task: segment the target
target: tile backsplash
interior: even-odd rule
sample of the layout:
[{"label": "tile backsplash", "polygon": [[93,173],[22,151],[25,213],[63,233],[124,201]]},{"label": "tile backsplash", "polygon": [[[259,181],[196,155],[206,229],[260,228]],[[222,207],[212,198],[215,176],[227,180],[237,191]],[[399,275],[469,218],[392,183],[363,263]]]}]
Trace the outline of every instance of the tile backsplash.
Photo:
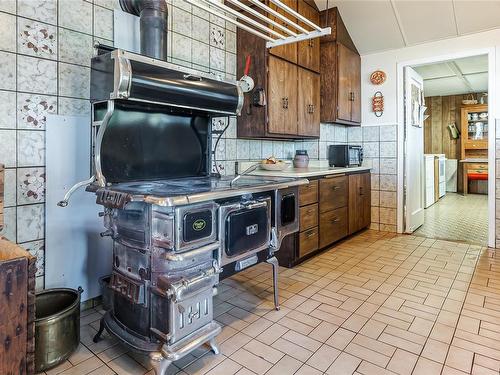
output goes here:
[{"label": "tile backsplash", "polygon": [[[47,114],[76,115],[89,115],[90,109],[89,97],[90,63],[94,42],[99,41],[113,46],[113,11],[119,7],[118,0],[0,0],[0,141],[0,161],[6,165],[5,178],[5,227],[2,235],[20,244],[38,257],[37,287],[44,287],[44,254],[51,249],[44,249],[45,179],[45,127]],[[296,149],[306,149],[312,159],[327,159],[327,145],[339,143],[363,144],[368,163],[373,165],[373,228],[395,230],[395,127],[349,128],[341,125],[321,124],[319,140],[303,141],[269,141],[236,139],[236,117],[223,117],[213,119],[213,128],[222,129],[229,123],[229,127],[221,139],[215,154],[219,170],[225,174],[234,174],[234,162],[238,160],[255,160],[273,155],[279,158],[292,158]],[[183,0],[169,0],[168,62],[229,78],[236,79],[236,30],[233,24],[190,5]],[[391,141],[378,142],[382,139]]]}]

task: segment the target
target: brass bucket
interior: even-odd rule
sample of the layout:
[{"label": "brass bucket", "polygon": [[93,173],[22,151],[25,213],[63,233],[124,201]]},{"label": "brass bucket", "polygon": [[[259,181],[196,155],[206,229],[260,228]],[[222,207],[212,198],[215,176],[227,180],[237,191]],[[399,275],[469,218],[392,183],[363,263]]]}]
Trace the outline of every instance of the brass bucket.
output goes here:
[{"label": "brass bucket", "polygon": [[44,290],[36,294],[35,347],[35,367],[36,373],[41,372],[54,367],[64,361],[75,351],[79,344],[80,334],[80,297],[83,290],[80,286],[77,290],[66,288],[56,288]]}]

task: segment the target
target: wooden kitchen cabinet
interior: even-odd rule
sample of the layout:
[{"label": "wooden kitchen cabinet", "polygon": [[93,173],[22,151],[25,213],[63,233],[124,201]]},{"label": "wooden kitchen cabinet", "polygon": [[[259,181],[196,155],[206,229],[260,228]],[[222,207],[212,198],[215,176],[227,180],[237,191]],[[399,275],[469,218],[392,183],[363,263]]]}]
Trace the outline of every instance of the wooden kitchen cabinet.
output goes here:
[{"label": "wooden kitchen cabinet", "polygon": [[311,180],[309,184],[299,186],[299,232],[285,237],[279,250],[276,254],[281,266],[292,267],[318,251],[324,249],[338,241],[370,225],[371,201],[370,171],[366,172],[324,176]]},{"label": "wooden kitchen cabinet", "polygon": [[361,173],[359,174],[355,174],[349,175],[349,235],[369,226],[371,222],[371,180],[370,173]]},{"label": "wooden kitchen cabinet", "polygon": [[314,136],[319,137],[320,111],[320,78],[318,74],[302,68],[298,67],[298,104],[297,106],[298,114],[297,135]]},{"label": "wooden kitchen cabinet", "polygon": [[326,177],[320,180],[319,190],[320,200],[320,212],[324,212],[332,210],[338,208],[343,207],[347,205],[348,193],[348,176],[339,176],[337,177]]},{"label": "wooden kitchen cabinet", "polygon": [[361,100],[360,96],[361,84],[361,64],[360,57],[341,19],[337,9],[327,16],[325,10],[321,14],[321,22],[323,27],[332,27],[333,31],[331,36],[321,38],[320,55],[321,77],[321,122],[334,123],[339,123],[347,125],[360,125],[361,117]]},{"label": "wooden kitchen cabinet", "polygon": [[[319,73],[320,71],[320,41],[318,37],[314,39],[307,40],[298,43],[298,47],[297,64],[303,67]],[[320,15],[318,11],[304,1],[299,1],[298,6],[298,12],[317,25],[320,25]],[[303,23],[298,24],[306,29],[311,28]]]},{"label": "wooden kitchen cabinet", "polygon": [[[298,55],[298,43],[292,43],[281,46],[276,47],[269,49],[269,53],[273,55],[281,58],[293,63],[297,63]],[[281,0],[281,2],[295,11],[297,11],[303,1],[304,0]],[[268,5],[272,9],[283,15],[294,22],[297,22],[297,19],[291,16],[281,8],[276,7],[271,1]],[[287,23],[272,15],[270,15],[269,18],[285,27],[287,26]],[[271,24],[270,28],[279,33],[283,35],[284,32]]]},{"label": "wooden kitchen cabinet", "polygon": [[[241,77],[244,73],[246,56],[251,56],[251,62],[249,74],[255,82],[255,87],[251,92],[246,93],[241,114],[238,118],[237,134],[238,138],[261,139],[269,138],[274,139],[314,139],[319,137],[320,121],[320,85],[319,64],[319,39],[310,45],[304,45],[300,48],[299,43],[295,43],[270,49],[266,49],[266,41],[243,30],[237,29],[237,76]],[[319,12],[307,1],[288,0],[283,2],[295,10],[312,15],[316,13],[314,17],[318,18]],[[258,102],[257,98],[266,98]],[[271,2],[266,3],[272,7]]]},{"label": "wooden kitchen cabinet", "polygon": [[323,248],[347,236],[348,232],[348,216],[347,207],[342,207],[330,211],[324,212],[320,214],[320,226],[319,224],[320,232],[320,248]]},{"label": "wooden kitchen cabinet", "polygon": [[269,59],[269,85],[268,90],[269,94],[268,99],[269,112],[268,116],[269,120],[269,125],[268,130],[270,133],[283,134],[297,134],[297,66],[286,61],[270,56]]}]

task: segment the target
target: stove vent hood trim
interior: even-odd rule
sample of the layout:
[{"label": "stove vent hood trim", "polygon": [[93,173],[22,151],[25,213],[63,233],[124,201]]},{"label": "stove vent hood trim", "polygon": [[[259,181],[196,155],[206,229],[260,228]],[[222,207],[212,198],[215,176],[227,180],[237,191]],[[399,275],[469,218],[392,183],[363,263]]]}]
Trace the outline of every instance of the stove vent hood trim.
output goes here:
[{"label": "stove vent hood trim", "polygon": [[[108,53],[99,54],[92,59],[91,80],[91,102],[95,102],[119,99],[124,99],[169,106],[179,108],[189,109],[223,115],[239,115],[243,106],[244,97],[242,90],[236,81],[223,79],[208,73],[204,73],[188,68],[181,68],[176,65],[160,60],[118,49],[116,49]],[[183,99],[188,95],[166,95],[161,98],[145,90],[135,89],[140,85],[164,91],[166,87],[159,87],[164,83],[152,76],[145,76],[138,73],[134,74],[134,64],[145,64],[149,68],[162,72],[166,76],[174,74],[182,75],[182,79],[175,82],[168,87],[173,91],[180,93],[189,91],[189,97],[199,96],[197,105],[183,103]],[[201,81],[212,87],[204,91],[196,87]],[[212,100],[212,105],[202,105],[208,103],[208,99]],[[213,98],[219,93],[219,101]]]}]

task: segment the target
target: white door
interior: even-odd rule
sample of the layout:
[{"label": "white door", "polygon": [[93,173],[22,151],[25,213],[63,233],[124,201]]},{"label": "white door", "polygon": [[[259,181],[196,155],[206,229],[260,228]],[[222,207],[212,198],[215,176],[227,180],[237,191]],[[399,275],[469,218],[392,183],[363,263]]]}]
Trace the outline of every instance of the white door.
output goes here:
[{"label": "white door", "polygon": [[405,67],[405,164],[404,168],[405,186],[405,232],[412,233],[424,223],[425,188],[424,171],[424,146],[423,115],[424,109],[423,80],[411,67]]}]

